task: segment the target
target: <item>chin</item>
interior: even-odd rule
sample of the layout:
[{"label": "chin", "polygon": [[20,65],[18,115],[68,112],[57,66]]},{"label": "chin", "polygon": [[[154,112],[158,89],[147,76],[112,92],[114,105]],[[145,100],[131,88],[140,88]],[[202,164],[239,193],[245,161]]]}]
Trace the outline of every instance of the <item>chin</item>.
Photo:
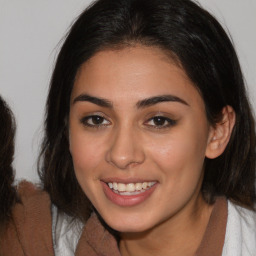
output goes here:
[{"label": "chin", "polygon": [[[106,222],[108,226],[117,231],[123,233],[136,233],[143,232],[153,227],[152,226],[151,223],[140,222],[143,220],[143,217],[138,220],[134,220],[133,218],[129,219],[126,218],[124,219],[120,217],[113,217],[110,219],[105,219],[105,223]],[[114,220],[118,220],[119,221],[114,221]]]},{"label": "chin", "polygon": [[146,229],[148,228],[135,226],[127,225],[111,225],[111,226],[109,225],[111,228],[121,233],[140,233],[145,231],[149,229]]}]

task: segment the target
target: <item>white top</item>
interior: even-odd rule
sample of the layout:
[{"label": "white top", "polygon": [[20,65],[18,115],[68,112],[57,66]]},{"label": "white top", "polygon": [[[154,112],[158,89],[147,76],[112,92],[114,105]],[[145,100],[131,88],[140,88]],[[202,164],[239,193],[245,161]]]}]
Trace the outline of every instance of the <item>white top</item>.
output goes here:
[{"label": "white top", "polygon": [[238,206],[228,201],[228,215],[225,239],[222,256],[256,256],[256,213],[246,209]]},{"label": "white top", "polygon": [[[224,246],[223,249],[222,256],[256,256],[256,213],[246,209],[238,206],[228,201],[228,214],[227,223]],[[58,214],[57,206],[52,205],[52,217],[53,221],[52,226],[53,242],[54,246],[55,256],[71,256],[75,254],[75,251],[82,232],[84,224],[79,221],[73,219],[65,214]]]},{"label": "white top", "polygon": [[55,255],[56,256],[71,256],[75,255],[75,251],[83,229],[83,223],[77,220],[74,220],[69,216],[63,213],[59,213],[57,207],[54,205],[52,205],[52,226],[53,244]]}]

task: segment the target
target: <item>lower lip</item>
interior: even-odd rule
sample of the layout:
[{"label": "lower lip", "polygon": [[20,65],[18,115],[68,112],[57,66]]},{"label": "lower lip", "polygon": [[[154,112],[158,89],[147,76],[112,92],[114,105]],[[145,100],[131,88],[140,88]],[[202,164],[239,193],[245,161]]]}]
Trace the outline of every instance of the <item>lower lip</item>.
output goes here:
[{"label": "lower lip", "polygon": [[103,190],[107,198],[112,202],[117,205],[122,206],[134,206],[139,204],[143,202],[153,193],[155,189],[157,184],[154,185],[150,188],[146,190],[146,191],[136,195],[121,195],[114,192],[109,187],[105,182],[101,182],[103,186]]}]

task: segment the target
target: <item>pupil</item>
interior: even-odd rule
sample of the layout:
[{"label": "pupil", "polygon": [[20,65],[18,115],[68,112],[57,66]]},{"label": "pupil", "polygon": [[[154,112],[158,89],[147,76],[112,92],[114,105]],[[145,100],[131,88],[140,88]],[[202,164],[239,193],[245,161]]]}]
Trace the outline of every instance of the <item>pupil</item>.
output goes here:
[{"label": "pupil", "polygon": [[92,119],[93,124],[101,124],[103,121],[103,117],[99,116],[93,116]]},{"label": "pupil", "polygon": [[154,117],[154,120],[153,118],[155,125],[160,126],[164,125],[165,121],[166,120],[162,117]]}]

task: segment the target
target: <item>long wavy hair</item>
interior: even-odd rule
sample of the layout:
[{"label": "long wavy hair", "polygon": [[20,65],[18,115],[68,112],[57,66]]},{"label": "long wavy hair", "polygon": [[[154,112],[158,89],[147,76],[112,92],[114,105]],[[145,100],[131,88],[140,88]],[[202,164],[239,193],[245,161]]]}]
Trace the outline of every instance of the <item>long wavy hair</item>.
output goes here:
[{"label": "long wavy hair", "polygon": [[0,96],[0,232],[5,222],[7,222],[11,215],[11,209],[16,200],[16,194],[15,190],[13,186],[14,176],[14,171],[12,165],[14,154],[14,145],[15,131],[16,127],[15,122],[13,115],[11,111],[3,99]]},{"label": "long wavy hair", "polygon": [[208,121],[213,125],[220,120],[222,108],[228,105],[232,106],[236,113],[236,120],[230,141],[224,153],[216,159],[205,159],[205,173],[202,188],[203,196],[208,203],[213,203],[216,196],[224,196],[239,204],[252,209],[255,202],[255,137],[254,120],[250,105],[247,98],[245,86],[238,58],[230,38],[215,18],[197,4],[189,0],[98,0],[86,9],[76,20],[68,33],[58,56],[51,80],[46,108],[45,121],[45,133],[39,160],[39,174],[45,190],[49,192],[53,203],[62,211],[72,216],[86,220],[92,210],[91,204],[77,182],[74,172],[72,160],[69,150],[69,143],[67,135],[70,97],[76,75],[81,65],[89,59],[96,53],[103,50],[136,45],[152,46],[162,48],[170,58],[176,58],[195,86],[200,92],[205,104]]}]

